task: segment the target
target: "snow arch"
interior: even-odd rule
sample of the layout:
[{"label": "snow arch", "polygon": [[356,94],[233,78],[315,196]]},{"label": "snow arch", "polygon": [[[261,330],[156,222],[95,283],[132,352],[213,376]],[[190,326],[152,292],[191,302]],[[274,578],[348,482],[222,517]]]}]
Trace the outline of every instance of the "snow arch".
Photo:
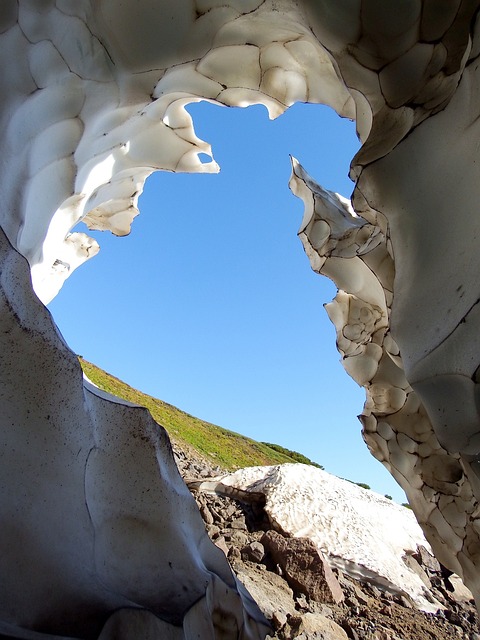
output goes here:
[{"label": "snow arch", "polygon": [[[141,411],[99,396],[95,390],[82,387],[79,368],[45,311],[32,294],[20,253],[29,263],[35,292],[45,302],[53,297],[70,273],[99,249],[95,241],[72,230],[80,219],[92,228],[128,234],[145,178],[153,171],[217,171],[216,163],[201,163],[197,154],[210,152],[209,144],[197,138],[184,104],[203,99],[226,105],[265,104],[273,118],[297,100],[331,105],[340,115],[355,118],[362,147],[352,163],[354,215],[345,200],[320,188],[294,161],[291,188],[306,204],[300,235],[314,269],[333,278],[340,291],[328,309],[346,369],[368,394],[362,418],[366,443],[402,485],[440,561],[461,575],[479,599],[479,456],[478,365],[478,195],[478,3],[467,0],[438,4],[430,0],[385,1],[198,0],[133,2],[50,0],[5,0],[0,10],[0,45],[3,55],[1,130],[3,152],[0,221],[5,236],[2,252],[2,450],[1,481],[2,545],[15,553],[2,553],[2,575],[12,576],[0,593],[2,629],[71,634],[67,616],[84,610],[84,637],[97,635],[110,612],[123,606],[145,607],[164,618],[172,636],[189,638],[201,628],[202,637],[230,637],[213,622],[221,610],[245,638],[261,637],[266,628],[260,614],[200,532],[198,519],[170,462],[168,444]],[[28,540],[32,561],[52,570],[62,589],[69,572],[86,569],[75,589],[68,589],[67,609],[54,598],[40,604],[41,581],[29,583],[30,598],[22,600],[12,584],[30,582],[18,539]],[[157,583],[168,567],[155,550],[157,538],[173,500],[180,500],[187,515],[160,539],[171,548],[183,593],[162,592]],[[141,486],[155,476],[157,504],[143,501]],[[141,531],[145,538],[127,563],[122,552]],[[62,513],[71,504],[79,526],[71,532]],[[126,442],[139,430],[146,436],[136,448]],[[141,585],[131,584],[133,574],[142,575]],[[137,461],[149,459],[148,473]],[[167,600],[174,613],[165,614]]]}]

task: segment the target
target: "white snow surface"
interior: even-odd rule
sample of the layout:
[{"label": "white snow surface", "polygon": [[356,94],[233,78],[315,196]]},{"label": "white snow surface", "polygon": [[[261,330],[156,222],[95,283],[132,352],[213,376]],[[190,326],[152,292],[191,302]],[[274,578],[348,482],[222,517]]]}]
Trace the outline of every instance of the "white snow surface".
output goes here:
[{"label": "white snow surface", "polygon": [[315,467],[301,464],[285,464],[275,466],[246,468],[217,479],[223,486],[250,492],[263,493],[266,499],[265,508],[274,527],[292,537],[306,537],[313,541],[328,558],[333,566],[358,579],[364,578],[391,592],[408,594],[422,610],[435,611],[442,606],[434,600],[418,575],[406,565],[402,558],[409,552],[416,552],[418,546],[422,545],[431,553],[431,549],[416,520],[413,512],[376,493],[334,476]]}]

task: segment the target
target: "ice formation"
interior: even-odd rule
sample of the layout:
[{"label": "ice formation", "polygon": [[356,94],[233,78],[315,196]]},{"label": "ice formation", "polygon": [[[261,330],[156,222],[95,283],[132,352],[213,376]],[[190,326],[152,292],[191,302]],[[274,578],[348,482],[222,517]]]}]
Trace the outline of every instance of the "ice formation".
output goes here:
[{"label": "ice formation", "polygon": [[[67,621],[82,606],[93,612],[95,629],[119,605],[106,587],[112,580],[126,601],[160,614],[166,606],[161,588],[132,598],[127,587],[132,572],[151,577],[149,527],[159,527],[174,541],[182,529],[192,563],[204,562],[209,577],[192,586],[191,576],[205,576],[203,567],[177,573],[191,597],[169,594],[176,629],[190,639],[197,624],[203,638],[232,636],[213,612],[219,604],[214,585],[227,585],[233,596],[221,601],[242,628],[242,637],[258,637],[264,631],[245,595],[241,596],[226,567],[211,563],[193,516],[164,527],[161,513],[182,492],[177,481],[160,482],[169,453],[160,454],[148,420],[140,430],[156,478],[146,528],[145,546],[140,545],[134,570],[118,550],[117,562],[90,569],[66,606],[52,599],[25,600],[23,586],[33,594],[38,580],[68,555],[64,580],[84,564],[83,545],[102,538],[95,522],[109,515],[100,493],[74,533],[60,515],[61,508],[76,516],[85,506],[81,474],[100,487],[123,467],[117,505],[121,520],[136,526],[138,515],[129,497],[127,477],[136,477],[138,463],[122,451],[130,445],[109,424],[115,403],[102,399],[102,408],[86,414],[96,401],[82,386],[80,371],[62,342],[46,324],[44,313],[24,280],[19,252],[29,262],[34,289],[43,303],[51,299],[71,272],[99,250],[95,242],[74,228],[79,221],[121,235],[129,232],[144,181],[153,170],[216,172],[216,162],[201,164],[198,153],[210,153],[210,146],[197,138],[184,104],[203,99],[226,105],[265,104],[274,118],[297,100],[328,104],[341,115],[355,119],[362,147],[352,162],[354,216],[343,199],[322,189],[294,162],[291,187],[305,201],[305,217],[300,234],[314,269],[334,279],[340,291],[327,310],[337,329],[337,339],[346,369],[368,392],[362,419],[365,439],[373,454],[387,466],[406,492],[422,528],[441,562],[460,575],[480,600],[480,435],[477,385],[480,350],[478,334],[478,216],[479,64],[478,0],[390,0],[167,0],[3,0],[0,7],[0,46],[3,57],[1,121],[0,224],[10,244],[5,245],[2,272],[2,415],[1,574],[0,619],[11,635],[36,631],[69,633]],[[59,436],[66,431],[97,448],[105,436],[120,458],[105,458],[105,468],[82,466],[71,457],[86,451]],[[110,627],[137,622],[149,617],[118,614]],[[38,480],[48,494],[58,493],[56,507],[34,493]],[[38,571],[26,572],[21,552],[27,545]],[[49,525],[49,513],[66,534],[55,549],[56,525]]]},{"label": "ice formation", "polygon": [[301,464],[286,464],[271,467],[254,467],[242,469],[232,474],[212,479],[198,485],[199,489],[205,488],[233,497],[240,492],[248,492],[265,496],[265,509],[272,524],[287,536],[307,538],[313,541],[329,560],[331,565],[360,580],[365,579],[381,588],[397,594],[408,594],[420,608],[435,613],[441,606],[428,592],[419,575],[412,570],[404,560],[406,556],[416,553],[419,547],[430,548],[412,512],[384,497],[314,467]]},{"label": "ice formation", "polygon": [[[120,636],[107,630],[114,625],[109,616],[115,612],[118,625],[124,615],[129,629],[129,608],[145,610],[136,634],[133,630],[121,638],[142,638],[155,616],[163,619],[161,638],[183,639],[229,637],[237,630],[245,638],[263,638],[268,627],[256,605],[234,577],[223,554],[208,539],[200,514],[176,467],[167,433],[154,422],[147,410],[112,397],[83,380],[79,361],[64,343],[47,309],[33,294],[26,261],[13,248],[0,231],[1,332],[0,337],[3,367],[0,372],[2,417],[0,478],[1,498],[0,561],[0,637],[38,638],[27,629],[62,637],[96,638],[103,630],[101,639],[114,640]],[[213,628],[216,617],[225,619],[230,629],[226,635]],[[17,375],[12,379],[9,369],[14,368]]]}]

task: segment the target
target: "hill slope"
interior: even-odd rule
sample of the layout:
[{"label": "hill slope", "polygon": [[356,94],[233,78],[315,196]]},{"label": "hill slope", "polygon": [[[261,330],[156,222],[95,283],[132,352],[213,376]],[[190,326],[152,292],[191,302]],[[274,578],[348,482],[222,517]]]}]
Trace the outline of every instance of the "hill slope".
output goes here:
[{"label": "hill slope", "polygon": [[139,391],[87,361],[80,359],[81,366],[89,379],[101,389],[128,401],[145,407],[150,411],[154,419],[166,429],[172,441],[184,449],[192,448],[212,465],[222,467],[227,470],[234,470],[245,467],[300,462],[316,465],[302,455],[279,446],[257,442],[249,438],[194,417],[167,403]]}]

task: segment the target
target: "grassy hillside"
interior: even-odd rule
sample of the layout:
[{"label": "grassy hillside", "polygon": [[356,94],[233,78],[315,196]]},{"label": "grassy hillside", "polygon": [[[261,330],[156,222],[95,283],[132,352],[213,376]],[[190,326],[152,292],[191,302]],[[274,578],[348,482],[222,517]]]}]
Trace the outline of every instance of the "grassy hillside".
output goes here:
[{"label": "grassy hillside", "polygon": [[[269,465],[298,462],[299,453],[268,443],[261,443],[194,417],[169,404],[138,391],[87,361],[80,359],[81,365],[88,378],[102,390],[149,409],[154,419],[168,431],[171,439],[185,449],[193,448],[213,465],[218,465],[228,470],[233,470],[248,466]],[[302,456],[302,461],[307,464],[311,461]]]}]

